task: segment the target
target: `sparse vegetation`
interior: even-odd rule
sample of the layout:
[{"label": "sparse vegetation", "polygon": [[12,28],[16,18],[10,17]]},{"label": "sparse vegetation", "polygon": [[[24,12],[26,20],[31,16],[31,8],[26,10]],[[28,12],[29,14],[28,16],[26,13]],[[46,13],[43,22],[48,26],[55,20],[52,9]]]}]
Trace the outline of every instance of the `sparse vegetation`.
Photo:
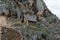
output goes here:
[{"label": "sparse vegetation", "polygon": [[[8,14],[10,14],[10,17],[7,17],[3,15],[4,18],[6,18],[6,20],[5,19],[2,20],[2,18],[0,17],[1,20],[0,21],[2,21],[2,23],[1,24],[3,24],[3,25],[5,24],[4,22],[7,22],[7,24],[8,26],[7,27],[10,27],[11,26],[11,28],[7,28],[7,30],[5,29],[8,32],[5,34],[7,39],[7,40],[20,40],[21,38],[20,38],[21,36],[20,36],[20,31],[23,39],[23,40],[35,40],[36,39],[36,40],[42,40],[45,39],[45,40],[55,40],[55,38],[57,39],[57,37],[55,37],[56,33],[55,33],[57,31],[58,34],[60,32],[60,25],[59,25],[60,23],[59,23],[60,22],[59,19],[53,14],[49,10],[44,11],[46,7],[48,9],[47,7],[44,6],[44,3],[42,2],[42,0],[33,0],[33,2],[32,3],[29,3],[29,1],[31,1],[31,0],[28,1],[26,0],[22,0],[20,1],[20,0],[2,0],[3,4],[6,5],[1,8],[2,9],[4,10],[3,7],[5,8],[8,9],[9,12]],[[39,2],[40,1],[41,3],[40,3],[41,5],[36,5],[36,4],[40,4],[35,2]],[[40,14],[40,11],[42,11],[43,13]],[[37,16],[37,14],[39,12],[39,15]],[[15,28],[12,28],[12,27],[15,27]],[[4,14],[6,14],[5,12]],[[25,21],[27,22],[25,23]],[[28,25],[26,25],[27,23]],[[5,27],[6,25],[4,26]],[[39,7],[39,6],[41,6]],[[39,7],[39,9],[38,8]],[[41,9],[40,8],[41,7]],[[13,29],[15,29],[13,30]],[[39,10],[40,9],[40,10]],[[3,11],[2,11],[3,12]],[[9,15],[8,15],[9,16]],[[3,21],[4,20],[4,21]],[[58,21],[58,22],[57,22]],[[9,24],[9,25],[8,25]],[[58,25],[58,26],[57,25]],[[12,28],[12,29],[11,28]],[[4,29],[3,30],[4,30]],[[16,30],[16,31],[15,31]],[[18,32],[19,32],[19,33]],[[3,34],[4,34],[4,33]],[[3,35],[4,36],[4,35]],[[3,37],[2,38],[3,38]]]}]

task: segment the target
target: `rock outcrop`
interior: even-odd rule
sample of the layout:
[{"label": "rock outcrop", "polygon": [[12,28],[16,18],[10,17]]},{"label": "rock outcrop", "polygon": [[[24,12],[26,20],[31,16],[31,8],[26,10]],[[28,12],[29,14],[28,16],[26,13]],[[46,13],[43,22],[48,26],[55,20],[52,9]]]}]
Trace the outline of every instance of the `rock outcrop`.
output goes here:
[{"label": "rock outcrop", "polygon": [[57,16],[52,13],[47,7],[43,0],[0,0],[0,26],[1,24],[0,28],[1,26],[0,31],[1,31],[0,35],[0,39],[3,40],[60,40],[60,21]]}]

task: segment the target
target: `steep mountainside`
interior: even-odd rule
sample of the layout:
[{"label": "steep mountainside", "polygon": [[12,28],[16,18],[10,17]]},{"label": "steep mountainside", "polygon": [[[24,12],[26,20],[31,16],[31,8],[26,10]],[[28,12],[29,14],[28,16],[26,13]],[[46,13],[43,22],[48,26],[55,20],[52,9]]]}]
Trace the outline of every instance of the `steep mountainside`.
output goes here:
[{"label": "steep mountainside", "polygon": [[0,34],[1,40],[60,40],[60,21],[57,16],[52,13],[47,7],[43,0],[0,0],[0,27],[2,27],[2,29],[0,28],[1,33]]}]

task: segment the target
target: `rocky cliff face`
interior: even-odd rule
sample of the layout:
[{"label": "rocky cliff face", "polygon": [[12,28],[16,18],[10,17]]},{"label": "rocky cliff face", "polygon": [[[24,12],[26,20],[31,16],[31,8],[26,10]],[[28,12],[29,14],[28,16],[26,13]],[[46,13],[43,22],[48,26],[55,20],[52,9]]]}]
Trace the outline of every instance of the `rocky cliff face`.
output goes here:
[{"label": "rocky cliff face", "polygon": [[58,17],[55,17],[57,16],[51,13],[51,12],[47,7],[43,0],[0,0],[0,24],[2,28],[0,31],[3,33],[1,33],[2,37],[1,35],[2,38],[0,39],[5,40],[60,40],[60,19],[59,21]]}]

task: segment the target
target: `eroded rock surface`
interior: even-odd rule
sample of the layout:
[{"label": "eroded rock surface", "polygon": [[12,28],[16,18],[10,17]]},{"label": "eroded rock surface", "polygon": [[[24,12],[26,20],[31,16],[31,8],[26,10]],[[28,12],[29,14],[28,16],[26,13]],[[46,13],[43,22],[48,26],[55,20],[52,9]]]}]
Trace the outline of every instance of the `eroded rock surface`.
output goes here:
[{"label": "eroded rock surface", "polygon": [[43,0],[0,0],[0,26],[2,29],[0,31],[1,31],[0,35],[3,35],[1,36],[2,40],[60,40],[60,21],[57,16],[56,18],[56,15],[52,14],[52,13],[47,7]]},{"label": "eroded rock surface", "polygon": [[3,27],[2,30],[2,40],[21,40],[21,34],[15,30],[11,28],[7,28]]}]

